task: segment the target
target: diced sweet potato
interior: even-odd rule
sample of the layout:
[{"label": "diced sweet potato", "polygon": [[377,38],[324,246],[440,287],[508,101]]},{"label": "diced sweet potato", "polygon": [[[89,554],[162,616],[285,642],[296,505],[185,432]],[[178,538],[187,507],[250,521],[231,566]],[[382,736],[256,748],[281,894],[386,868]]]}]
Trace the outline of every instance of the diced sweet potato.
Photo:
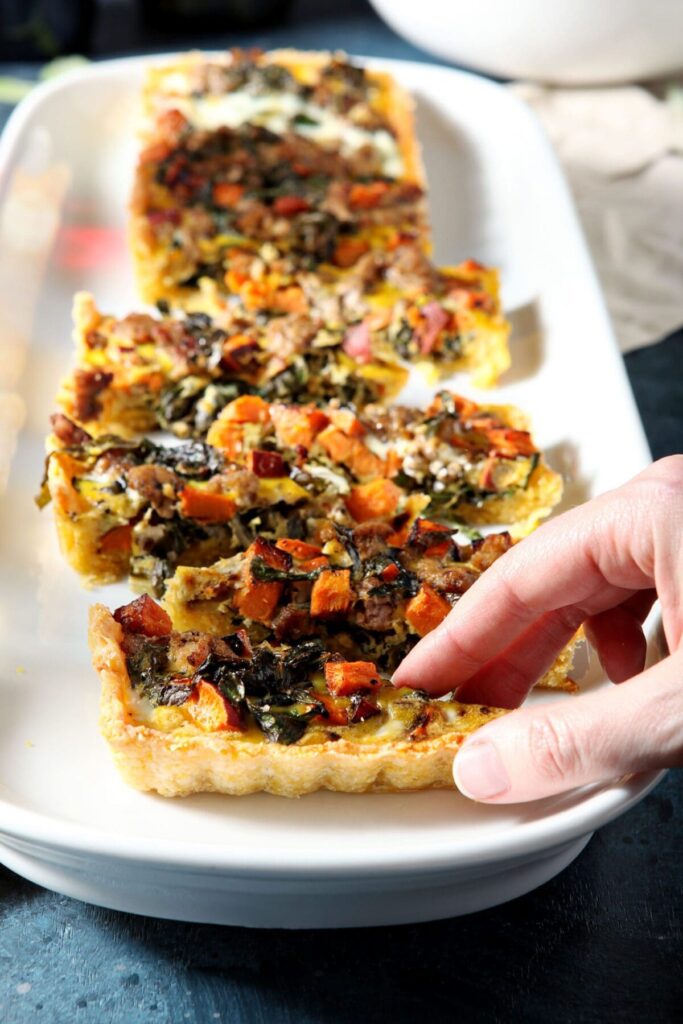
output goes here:
[{"label": "diced sweet potato", "polygon": [[405,617],[409,624],[420,636],[424,636],[436,628],[451,611],[451,605],[427,583],[423,583],[416,596],[411,599],[407,605]]},{"label": "diced sweet potato", "polygon": [[287,287],[274,290],[271,294],[268,301],[268,308],[278,312],[306,314],[308,311],[308,303],[302,289],[297,285],[292,285]]},{"label": "diced sweet potato", "polygon": [[230,730],[231,731],[242,731],[242,723],[239,713],[218,691],[213,685],[202,679],[195,688],[191,696],[184,706],[195,723],[204,731],[209,732]]},{"label": "diced sweet potato", "polygon": [[380,475],[383,470],[383,461],[376,455],[358,438],[349,436],[345,433],[332,425],[326,428],[318,435],[317,440],[333,461],[346,465],[353,474],[360,479]]},{"label": "diced sweet potato", "polygon": [[441,558],[449,554],[451,547],[450,539],[445,541],[433,544],[424,550],[425,557],[436,558]]},{"label": "diced sweet potato", "polygon": [[138,634],[150,637],[168,636],[172,631],[172,622],[167,613],[148,595],[144,594],[142,596],[115,611],[113,617],[123,628],[124,632]]},{"label": "diced sweet potato", "polygon": [[180,494],[180,509],[183,517],[201,520],[209,522],[228,522],[234,515],[237,507],[235,501],[229,496],[210,492],[194,487],[185,487]]},{"label": "diced sweet potato", "polygon": [[350,571],[346,569],[337,570],[323,569],[313,584],[310,607],[311,616],[325,618],[346,613],[350,607],[353,597],[350,579]]},{"label": "diced sweet potato", "polygon": [[287,538],[282,538],[276,542],[276,547],[290,555],[297,560],[313,558],[322,554],[322,549],[318,546],[297,539]]},{"label": "diced sweet potato", "polygon": [[358,522],[364,522],[374,519],[387,519],[395,514],[403,491],[391,481],[383,478],[379,478],[368,483],[353,487],[349,495],[346,499],[346,507],[353,518]]},{"label": "diced sweet potato", "polygon": [[332,726],[339,726],[349,724],[349,719],[350,703],[343,698],[339,698],[326,694],[316,694],[316,698],[323,705],[324,713],[316,716],[317,720],[324,724]]},{"label": "diced sweet potato", "polygon": [[[479,408],[475,402],[454,393],[449,393],[459,418],[465,420],[470,418],[477,413]],[[430,417],[435,415],[443,410],[443,402],[441,394],[436,395],[426,411],[426,415]]]},{"label": "diced sweet potato", "polygon": [[245,189],[243,185],[231,183],[217,183],[213,188],[212,192],[214,203],[219,206],[226,207],[234,206],[243,196]]},{"label": "diced sweet potato", "polygon": [[380,676],[375,665],[370,662],[337,662],[331,661],[326,663],[324,671],[326,684],[330,693],[335,696],[346,696],[361,691],[369,692],[378,688],[381,684]]},{"label": "diced sweet potato", "polygon": [[347,435],[351,437],[361,437],[366,433],[366,429],[355,413],[350,409],[339,408],[341,409],[331,409],[328,414],[332,424]]},{"label": "diced sweet potato", "polygon": [[384,582],[392,582],[399,576],[399,566],[395,563],[390,563],[381,571],[380,576]]},{"label": "diced sweet potato", "polygon": [[387,454],[384,463],[384,470],[383,475],[390,479],[396,476],[403,466],[403,460],[394,449],[390,449]]},{"label": "diced sweet potato", "polygon": [[312,558],[303,560],[299,562],[298,567],[302,572],[311,572],[318,569],[327,567],[329,564],[329,560],[326,555],[321,555]]},{"label": "diced sweet potato", "polygon": [[447,554],[451,549],[451,528],[442,524],[436,523],[424,518],[418,517],[413,524],[407,542],[411,546],[416,547],[429,557],[441,557]]},{"label": "diced sweet potato", "polygon": [[257,395],[242,395],[235,399],[227,405],[221,414],[221,418],[230,421],[240,423],[268,423],[270,419],[269,404]]},{"label": "diced sweet potato", "polygon": [[245,618],[268,625],[271,622],[283,592],[284,584],[279,581],[268,582],[254,579],[251,572],[251,563],[255,557],[261,558],[269,567],[285,571],[291,567],[291,557],[270,542],[257,538],[246,551],[241,585],[236,594],[235,603],[238,610]]},{"label": "diced sweet potato", "polygon": [[350,267],[357,262],[360,257],[370,250],[369,243],[363,240],[354,238],[347,238],[342,240],[337,244],[331,261],[338,267],[345,269]]},{"label": "diced sweet potato", "polygon": [[352,186],[349,193],[349,202],[352,207],[359,209],[371,209],[375,207],[379,204],[389,188],[389,183],[382,181],[373,181],[366,183],[357,183]]},{"label": "diced sweet potato", "polygon": [[283,458],[279,453],[275,452],[257,449],[253,449],[247,453],[247,468],[259,478],[274,478],[285,477],[289,475],[289,469]]},{"label": "diced sweet potato", "polygon": [[373,700],[364,697],[359,700],[354,709],[351,719],[353,723],[361,722],[376,716],[381,713],[381,710]]},{"label": "diced sweet potato", "polygon": [[327,415],[321,411],[312,407],[289,406],[277,403],[271,406],[271,417],[275,427],[276,438],[281,445],[294,448],[300,445],[309,450],[316,436],[329,422]]}]

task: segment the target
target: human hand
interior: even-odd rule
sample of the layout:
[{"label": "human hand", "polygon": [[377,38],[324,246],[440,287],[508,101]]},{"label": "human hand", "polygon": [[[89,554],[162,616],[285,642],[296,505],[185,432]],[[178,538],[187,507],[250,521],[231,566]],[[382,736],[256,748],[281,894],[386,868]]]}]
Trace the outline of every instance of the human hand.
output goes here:
[{"label": "human hand", "polygon": [[[489,723],[465,742],[455,758],[454,775],[458,788],[473,799],[496,803],[527,801],[626,773],[683,764],[683,454],[659,460],[628,483],[546,523],[492,565],[463,597],[442,624],[415,647],[393,675],[395,685],[421,688],[436,696],[455,689],[459,700],[517,709],[538,677],[545,672],[582,623],[608,677],[619,686],[560,702],[522,710]],[[658,596],[670,655],[644,672],[646,644],[641,625]]]}]

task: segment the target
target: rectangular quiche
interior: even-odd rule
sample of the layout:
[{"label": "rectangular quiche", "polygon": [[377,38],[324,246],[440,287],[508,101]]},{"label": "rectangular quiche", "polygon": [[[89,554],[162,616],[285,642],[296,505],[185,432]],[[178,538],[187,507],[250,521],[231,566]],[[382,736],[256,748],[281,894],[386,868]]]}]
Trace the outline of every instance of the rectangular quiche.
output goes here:
[{"label": "rectangular quiche", "polygon": [[228,404],[210,429],[206,442],[188,441],[170,445],[106,435],[94,438],[62,414],[54,416],[40,505],[52,502],[62,552],[75,570],[92,581],[114,580],[130,572],[138,584],[162,592],[164,580],[178,564],[206,565],[248,547],[257,536],[270,540],[288,536],[316,543],[322,522],[348,527],[372,521],[388,522],[396,533],[406,537],[416,516],[425,513],[442,523],[517,523],[521,533],[552,510],[562,494],[561,478],[547,466],[529,434],[525,419],[512,407],[479,406],[459,396],[442,391],[425,411],[406,407],[367,406],[362,414],[333,402],[322,408],[269,403],[254,395],[243,395]]}]

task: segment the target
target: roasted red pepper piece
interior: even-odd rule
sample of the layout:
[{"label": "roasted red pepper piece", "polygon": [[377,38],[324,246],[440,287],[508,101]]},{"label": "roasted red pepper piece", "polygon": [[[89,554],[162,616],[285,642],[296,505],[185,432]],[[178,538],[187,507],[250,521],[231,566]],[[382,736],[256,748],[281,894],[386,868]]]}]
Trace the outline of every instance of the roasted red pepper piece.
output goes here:
[{"label": "roasted red pepper piece", "polygon": [[274,478],[285,477],[289,475],[288,467],[282,456],[279,453],[257,449],[254,449],[248,452],[247,459],[247,468],[258,477],[263,478]]}]

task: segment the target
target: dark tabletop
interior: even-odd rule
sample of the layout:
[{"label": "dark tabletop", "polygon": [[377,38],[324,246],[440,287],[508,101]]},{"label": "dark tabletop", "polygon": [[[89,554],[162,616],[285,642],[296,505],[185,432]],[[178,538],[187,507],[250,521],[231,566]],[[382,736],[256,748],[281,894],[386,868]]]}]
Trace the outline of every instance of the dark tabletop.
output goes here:
[{"label": "dark tabletop", "polygon": [[[46,891],[0,868],[0,1021],[4,1024],[71,1024],[138,1024],[142,1022],[331,1024],[416,1021],[641,1022],[648,1024],[683,1020],[683,787],[680,773],[672,771],[650,796],[624,817],[599,831],[579,858],[558,877],[536,891],[503,906],[468,917],[431,924],[335,932],[256,931],[146,919],[92,907]],[[426,57],[383,26],[360,0],[337,4],[344,14],[334,16],[313,1],[295,3],[288,23],[265,32],[172,40],[151,33],[141,43],[133,11],[119,5],[106,8],[95,34],[95,54],[198,45],[222,46],[249,43],[335,48],[380,56]],[[683,449],[683,329],[657,344],[626,356],[626,363],[654,458]],[[0,68],[34,78],[35,67]]]}]

